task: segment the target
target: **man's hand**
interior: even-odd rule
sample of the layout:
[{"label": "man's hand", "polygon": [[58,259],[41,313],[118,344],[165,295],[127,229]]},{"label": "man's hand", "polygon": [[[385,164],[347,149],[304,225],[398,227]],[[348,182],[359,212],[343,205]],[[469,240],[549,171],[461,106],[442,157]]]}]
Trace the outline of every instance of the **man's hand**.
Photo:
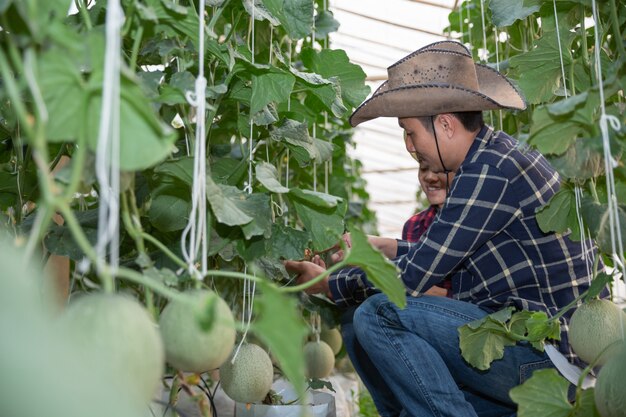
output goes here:
[{"label": "man's hand", "polygon": [[[312,262],[304,261],[284,261],[285,268],[290,272],[294,272],[298,274],[296,281],[298,285],[303,284],[310,281],[325,272],[326,270],[324,261],[317,255],[312,260]],[[306,289],[304,290],[308,294],[324,294],[331,298],[331,296],[328,284],[328,277],[325,277],[324,279],[314,284]]]}]

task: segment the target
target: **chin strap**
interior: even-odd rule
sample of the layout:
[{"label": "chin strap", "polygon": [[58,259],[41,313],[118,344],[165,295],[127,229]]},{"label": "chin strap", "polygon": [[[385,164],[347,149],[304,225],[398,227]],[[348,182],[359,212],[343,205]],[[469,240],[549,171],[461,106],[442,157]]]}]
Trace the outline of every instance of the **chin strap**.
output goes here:
[{"label": "chin strap", "polygon": [[433,132],[437,151],[440,162],[443,169],[443,171],[446,175],[446,199],[448,198],[450,189],[449,184],[449,176],[448,174],[452,172],[451,170],[447,169],[443,161],[438,142],[437,135],[435,129],[434,120],[434,116],[429,117],[431,121],[431,125]]}]

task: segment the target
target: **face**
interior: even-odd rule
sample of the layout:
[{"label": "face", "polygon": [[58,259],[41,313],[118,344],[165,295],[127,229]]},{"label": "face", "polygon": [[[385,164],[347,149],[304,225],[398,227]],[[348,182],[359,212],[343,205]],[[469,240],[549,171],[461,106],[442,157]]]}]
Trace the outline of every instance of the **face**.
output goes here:
[{"label": "face", "polygon": [[[444,170],[438,155],[434,136],[430,129],[426,129],[419,119],[415,118],[400,118],[399,125],[404,129],[405,135],[405,145],[408,152],[415,155],[416,159],[420,162],[420,166],[423,162],[428,166],[430,170],[436,173],[443,173]],[[445,155],[442,148],[443,147],[442,140],[439,140],[440,149],[445,162]]]},{"label": "face", "polygon": [[[430,204],[441,208],[446,198],[446,174],[433,172],[424,161],[418,161],[420,164],[418,176],[421,188],[425,194]],[[450,172],[448,180],[451,183],[453,176]]]}]

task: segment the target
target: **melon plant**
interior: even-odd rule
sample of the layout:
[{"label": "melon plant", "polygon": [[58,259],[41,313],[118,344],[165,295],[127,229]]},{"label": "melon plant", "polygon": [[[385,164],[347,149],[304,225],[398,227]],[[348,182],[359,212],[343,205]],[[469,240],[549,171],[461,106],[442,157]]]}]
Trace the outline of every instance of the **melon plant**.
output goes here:
[{"label": "melon plant", "polygon": [[337,355],[341,349],[342,345],[342,339],[340,331],[336,328],[329,329],[323,329],[320,333],[320,339],[325,342],[330,346],[332,350],[334,355]]},{"label": "melon plant", "polygon": [[224,391],[229,397],[235,401],[243,403],[251,403],[263,400],[270,390],[273,382],[273,367],[272,362],[268,354],[260,346],[253,344],[243,344],[233,361],[233,357],[236,351],[231,356],[220,368],[220,375],[222,387]]},{"label": "melon plant", "polygon": [[332,348],[326,343],[322,341],[317,342],[308,342],[304,347],[304,352],[307,376],[310,378],[325,378],[329,376],[334,366],[335,362],[334,354]]},{"label": "melon plant", "polygon": [[615,347],[608,347],[615,342],[623,338],[626,333],[626,314],[616,305],[611,301],[599,299],[594,299],[578,307],[570,319],[569,330],[570,343],[575,353],[584,361],[591,363],[597,359],[597,364],[602,365],[616,352]]},{"label": "melon plant", "polygon": [[126,383],[138,400],[146,403],[150,401],[161,381],[164,369],[164,348],[157,327],[144,307],[135,300],[129,297],[115,294],[97,293],[82,296],[70,305],[61,318],[61,327],[68,337],[84,357],[97,359],[98,363],[106,363],[112,377],[121,383]]},{"label": "melon plant", "polygon": [[[161,314],[159,322],[165,348],[167,361],[175,368],[182,371],[200,373],[217,368],[223,363],[230,354],[233,348],[235,339],[234,319],[231,311],[226,302],[211,291],[201,290],[197,290],[186,293],[188,302],[176,299],[170,302],[165,308]],[[198,319],[203,309],[213,302],[212,310],[214,320],[210,329],[206,330],[202,329]]]},{"label": "melon plant", "polygon": [[626,386],[624,383],[624,375],[626,375],[626,343],[618,344],[617,351],[606,363],[601,369],[596,382],[594,394],[596,407],[602,417],[626,417]]}]

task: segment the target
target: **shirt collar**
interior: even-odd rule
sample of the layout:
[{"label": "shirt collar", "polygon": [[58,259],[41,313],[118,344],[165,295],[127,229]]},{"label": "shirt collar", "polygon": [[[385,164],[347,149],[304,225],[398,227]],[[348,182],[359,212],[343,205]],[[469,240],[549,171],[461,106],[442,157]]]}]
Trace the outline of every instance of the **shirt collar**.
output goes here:
[{"label": "shirt collar", "polygon": [[475,138],[466,156],[465,160],[468,160],[474,153],[480,149],[484,148],[489,142],[493,134],[493,128],[487,125],[483,125],[483,126]]}]

